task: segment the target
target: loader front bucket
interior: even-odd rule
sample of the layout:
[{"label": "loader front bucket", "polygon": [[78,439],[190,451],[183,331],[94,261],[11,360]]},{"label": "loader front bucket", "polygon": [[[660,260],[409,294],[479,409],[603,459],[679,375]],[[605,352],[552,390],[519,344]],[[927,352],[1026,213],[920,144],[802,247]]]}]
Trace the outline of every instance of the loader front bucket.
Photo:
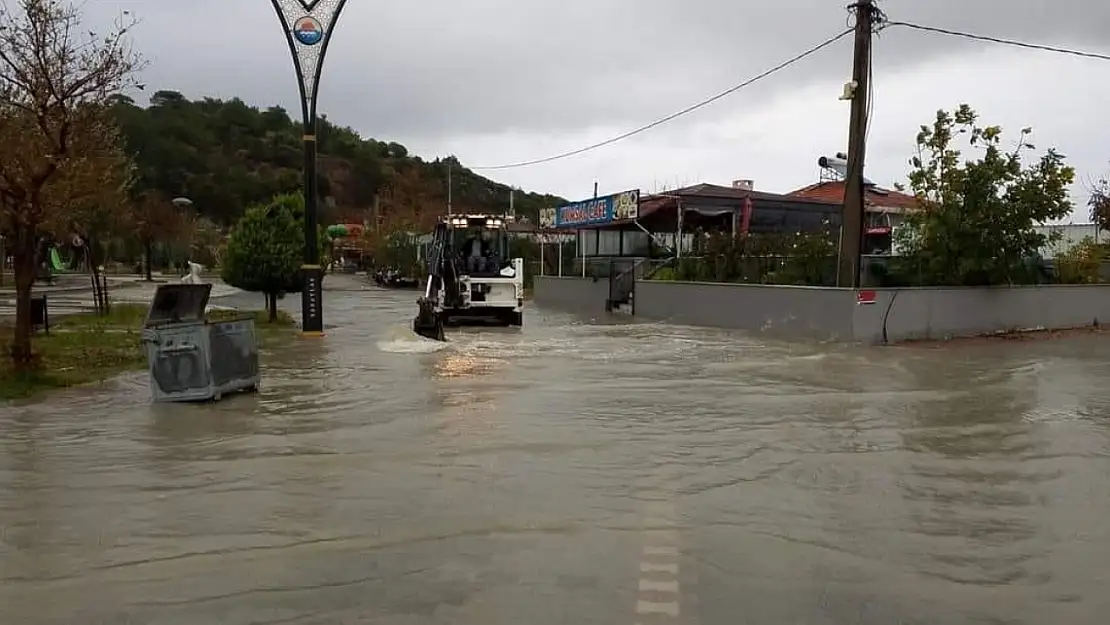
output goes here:
[{"label": "loader front bucket", "polygon": [[446,341],[442,317],[434,311],[434,307],[429,300],[422,298],[418,302],[419,309],[417,315],[413,321],[413,329],[416,334],[422,337],[438,341]]}]

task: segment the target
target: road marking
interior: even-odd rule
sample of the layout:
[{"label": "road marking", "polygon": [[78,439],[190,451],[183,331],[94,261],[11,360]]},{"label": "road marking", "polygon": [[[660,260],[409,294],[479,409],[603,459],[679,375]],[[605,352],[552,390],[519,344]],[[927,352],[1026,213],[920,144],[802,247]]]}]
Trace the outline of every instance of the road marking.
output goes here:
[{"label": "road marking", "polygon": [[643,549],[644,555],[677,557],[679,554],[677,547],[669,545],[665,546],[646,545]]},{"label": "road marking", "polygon": [[681,611],[678,602],[667,602],[663,603],[640,600],[637,601],[636,610],[638,614],[661,614],[673,617],[677,617]]},{"label": "road marking", "polygon": [[640,619],[631,619],[637,625],[691,625],[690,613],[680,618],[683,589],[690,593],[689,576],[680,575],[682,557],[685,519],[679,514],[677,508],[682,471],[679,465],[665,464],[654,468],[653,474],[640,478],[635,496],[640,514],[641,550],[635,610]]},{"label": "road marking", "polygon": [[660,563],[646,562],[640,562],[640,571],[643,573],[668,573],[677,576],[679,569],[677,563]]},{"label": "road marking", "polygon": [[671,545],[676,545],[679,540],[679,534],[677,530],[673,529],[648,529],[643,532],[649,543],[657,543]]},{"label": "road marking", "polygon": [[671,580],[663,581],[659,580],[641,579],[639,582],[639,590],[642,592],[648,592],[679,593],[679,582],[675,580]]}]

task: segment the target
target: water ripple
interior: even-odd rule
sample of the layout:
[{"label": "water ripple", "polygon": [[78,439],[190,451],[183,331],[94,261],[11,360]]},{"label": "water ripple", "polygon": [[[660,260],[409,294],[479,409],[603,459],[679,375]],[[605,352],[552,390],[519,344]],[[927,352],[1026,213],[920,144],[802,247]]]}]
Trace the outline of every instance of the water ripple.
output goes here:
[{"label": "water ripple", "polygon": [[[45,403],[0,408],[0,602],[12,622],[297,622],[297,615],[341,623],[359,607],[374,622],[600,622],[606,604],[621,602],[638,554],[641,509],[661,496],[643,484],[664,484],[678,511],[691,565],[701,568],[703,604],[747,609],[809,589],[865,588],[874,601],[952,610],[928,622],[1081,623],[1099,623],[1105,550],[1110,546],[1105,492],[1110,488],[1110,396],[1102,381],[1110,371],[1104,339],[928,350],[860,348],[762,341],[725,331],[631,322],[593,324],[552,313],[530,311],[523,331],[459,331],[445,344],[410,338],[411,295],[351,287],[327,292],[328,338],[268,350],[261,393],[202,406],[151,406],[142,374],[60,394]],[[512,608],[559,591],[566,575],[591,576],[559,604],[602,612],[515,613]],[[597,589],[597,598],[583,601],[582,587]],[[928,616],[906,608],[897,618]]]}]

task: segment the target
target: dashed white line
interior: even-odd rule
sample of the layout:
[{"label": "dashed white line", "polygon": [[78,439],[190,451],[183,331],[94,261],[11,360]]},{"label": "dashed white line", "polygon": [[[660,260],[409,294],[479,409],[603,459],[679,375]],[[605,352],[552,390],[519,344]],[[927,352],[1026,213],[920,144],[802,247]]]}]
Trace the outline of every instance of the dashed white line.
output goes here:
[{"label": "dashed white line", "polygon": [[644,573],[658,572],[663,573],[667,573],[678,576],[678,565],[675,563],[660,563],[646,562],[640,562],[640,571]]},{"label": "dashed white line", "polygon": [[671,545],[647,545],[643,547],[643,552],[645,555],[656,556],[664,556],[677,557],[679,554],[678,548]]},{"label": "dashed white line", "polygon": [[642,551],[640,560],[635,611],[646,624],[661,625],[665,621],[677,625],[678,620],[670,621],[679,617],[683,582],[680,582],[680,562],[682,550],[682,537],[675,497],[675,476],[665,475],[661,471],[650,479],[645,479],[638,492],[641,513]]},{"label": "dashed white line", "polygon": [[644,579],[639,580],[639,590],[642,592],[652,592],[673,593],[677,594],[679,591],[679,582],[672,580],[667,581]]},{"label": "dashed white line", "polygon": [[678,602],[653,602],[640,600],[637,602],[636,611],[640,614],[661,614],[673,617],[678,617],[680,610]]}]

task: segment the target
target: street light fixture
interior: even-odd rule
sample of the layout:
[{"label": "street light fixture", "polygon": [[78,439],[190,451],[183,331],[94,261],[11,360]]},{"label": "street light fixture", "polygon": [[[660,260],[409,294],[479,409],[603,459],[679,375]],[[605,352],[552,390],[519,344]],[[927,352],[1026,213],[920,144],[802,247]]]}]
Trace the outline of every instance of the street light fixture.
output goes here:
[{"label": "street light fixture", "polygon": [[347,0],[271,0],[287,39],[296,72],[301,99],[303,131],[305,224],[305,251],[302,269],[304,280],[302,299],[302,332],[311,336],[323,336],[322,304],[322,283],[323,271],[319,260],[317,213],[317,148],[316,137],[317,123],[316,104],[321,69],[335,24]]}]

